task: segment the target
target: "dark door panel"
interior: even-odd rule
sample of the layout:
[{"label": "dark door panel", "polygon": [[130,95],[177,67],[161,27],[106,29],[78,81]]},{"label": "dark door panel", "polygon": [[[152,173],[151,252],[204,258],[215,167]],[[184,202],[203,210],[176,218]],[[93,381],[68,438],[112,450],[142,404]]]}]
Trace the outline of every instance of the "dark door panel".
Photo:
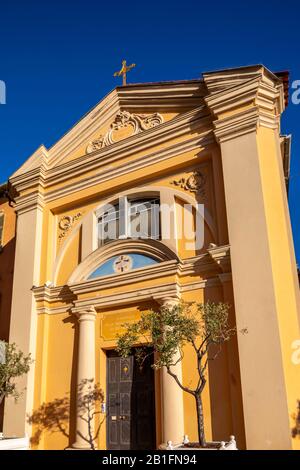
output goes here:
[{"label": "dark door panel", "polygon": [[150,358],[146,359],[143,369],[140,369],[136,363],[134,356],[126,358],[118,357],[116,351],[109,351],[107,357],[107,448],[111,450],[118,450],[141,449],[150,450],[155,449],[155,411],[154,388],[154,373],[151,367],[151,362]]}]

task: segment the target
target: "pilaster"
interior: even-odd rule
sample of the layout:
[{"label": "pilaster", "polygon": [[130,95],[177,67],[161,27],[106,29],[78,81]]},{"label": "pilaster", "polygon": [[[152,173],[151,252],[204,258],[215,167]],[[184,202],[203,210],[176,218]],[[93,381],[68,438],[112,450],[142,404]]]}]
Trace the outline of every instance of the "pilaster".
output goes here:
[{"label": "pilaster", "polygon": [[236,72],[235,85],[221,90],[217,84],[219,77],[210,73],[208,86],[209,94],[206,101],[213,115],[215,136],[220,145],[222,161],[230,248],[240,367],[247,449],[291,449],[293,445],[291,434],[292,423],[290,417],[295,410],[300,386],[299,366],[293,365],[291,359],[291,346],[293,339],[300,336],[298,316],[298,289],[292,279],[294,259],[293,247],[287,235],[289,231],[289,215],[284,201],[285,197],[283,176],[279,169],[281,163],[273,143],[279,140],[279,117],[284,108],[283,85],[277,77],[262,67],[257,67],[255,78],[243,80],[243,73]]},{"label": "pilaster", "polygon": [[[39,285],[40,281],[43,211],[43,196],[37,191],[25,197],[18,197],[15,209],[17,213],[16,247],[14,271],[10,334],[9,339],[10,343],[16,343],[19,349],[26,355],[31,354],[32,359],[35,360],[37,324],[37,316],[32,288],[35,285]],[[35,362],[31,364],[29,373],[17,380],[17,388],[23,392],[17,403],[12,399],[7,399],[5,403],[4,420],[4,433],[8,436],[15,435],[21,437],[30,432],[29,426],[27,422],[27,415],[33,411]]]}]

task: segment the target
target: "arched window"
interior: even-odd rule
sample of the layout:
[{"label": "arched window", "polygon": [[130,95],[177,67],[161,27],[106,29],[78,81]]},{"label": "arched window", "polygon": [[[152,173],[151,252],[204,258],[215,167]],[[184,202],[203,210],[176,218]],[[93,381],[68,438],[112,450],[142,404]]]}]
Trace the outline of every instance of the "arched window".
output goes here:
[{"label": "arched window", "polygon": [[159,197],[138,198],[120,197],[119,201],[113,204],[107,204],[98,218],[98,246],[101,246],[113,240],[130,238],[139,239],[160,239],[160,213],[159,215],[160,204]]},{"label": "arched window", "polygon": [[133,253],[129,252],[129,253],[124,254],[110,258],[104,262],[99,265],[90,275],[89,273],[88,279],[92,279],[98,277],[105,276],[113,274],[120,274],[136,269],[151,266],[157,264],[159,261],[149,256],[138,253]]}]

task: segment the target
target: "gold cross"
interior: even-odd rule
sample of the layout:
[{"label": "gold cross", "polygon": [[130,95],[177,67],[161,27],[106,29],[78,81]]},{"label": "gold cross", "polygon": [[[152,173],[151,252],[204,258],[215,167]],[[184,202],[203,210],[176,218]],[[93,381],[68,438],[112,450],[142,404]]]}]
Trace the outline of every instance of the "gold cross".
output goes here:
[{"label": "gold cross", "polygon": [[127,85],[126,84],[126,75],[128,71],[129,71],[137,65],[133,63],[129,66],[126,65],[126,60],[123,60],[122,63],[122,68],[118,71],[114,73],[114,76],[123,76],[123,86]]}]

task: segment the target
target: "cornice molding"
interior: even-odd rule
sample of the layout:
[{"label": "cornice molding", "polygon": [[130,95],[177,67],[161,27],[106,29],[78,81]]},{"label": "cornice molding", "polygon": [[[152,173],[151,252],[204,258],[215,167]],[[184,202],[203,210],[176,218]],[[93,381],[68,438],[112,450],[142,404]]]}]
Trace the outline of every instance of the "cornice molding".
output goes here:
[{"label": "cornice molding", "polygon": [[228,113],[233,111],[239,107],[243,107],[250,103],[253,103],[256,97],[259,80],[255,79],[248,82],[240,84],[224,90],[214,92],[205,97],[204,100],[207,106],[216,117],[220,117],[220,115]]},{"label": "cornice molding", "polygon": [[34,189],[38,187],[45,188],[45,182],[47,169],[43,163],[41,166],[28,171],[28,172],[24,173],[14,176],[9,179],[10,182],[17,192],[22,192]]},{"label": "cornice molding", "polygon": [[259,119],[259,114],[257,108],[249,108],[251,109],[233,115],[225,118],[214,121],[214,134],[218,142],[223,142],[227,140],[231,140],[233,138],[239,137],[248,133],[255,132],[257,128]]},{"label": "cornice molding", "polygon": [[42,211],[45,205],[44,199],[42,194],[37,191],[21,197],[17,197],[15,201],[14,209],[17,214],[20,215],[33,210],[37,210]]},{"label": "cornice molding", "polygon": [[136,289],[104,296],[91,296],[88,298],[74,300],[72,304],[69,303],[62,307],[54,307],[42,306],[37,308],[37,314],[50,314],[48,315],[60,314],[68,312],[77,314],[84,313],[90,308],[98,310],[105,308],[118,306],[126,304],[127,305],[138,303],[145,301],[153,300],[161,304],[163,302],[167,299],[173,298],[180,299],[181,293],[206,288],[218,286],[222,283],[217,274],[216,276],[198,281],[186,283],[182,285],[175,281],[173,282],[161,284],[136,290]]},{"label": "cornice molding", "polygon": [[49,149],[50,158],[50,162],[49,166],[52,168],[60,164],[61,161],[69,157],[79,147],[89,140],[99,128],[104,127],[109,124],[109,123],[120,108],[118,96],[116,90],[114,90],[82,118],[56,143]]},{"label": "cornice molding", "polygon": [[224,142],[249,133],[256,132],[258,127],[266,127],[272,129],[279,129],[280,125],[280,116],[268,114],[260,111],[258,107],[253,107],[242,112],[214,121],[214,134],[218,142]]},{"label": "cornice molding", "polygon": [[204,72],[202,75],[207,88],[209,91],[209,93],[223,89],[223,90],[243,83],[250,80],[257,78],[263,78],[266,83],[272,84],[276,84],[280,83],[280,78],[272,72],[263,65],[261,64],[257,64],[255,65],[245,66],[214,71],[208,72]]},{"label": "cornice molding", "polygon": [[256,79],[243,83],[234,87],[213,93],[204,98],[207,105],[214,115],[218,117],[223,114],[231,112],[239,108],[254,104],[266,112],[281,114],[284,109],[283,92],[283,85],[279,84],[273,87],[256,78]]},{"label": "cornice molding", "polygon": [[73,306],[73,303],[65,304],[65,305],[61,307],[55,307],[51,306],[51,308],[45,305],[36,308],[36,311],[37,315],[45,314],[49,315],[64,314],[67,312],[70,312]]},{"label": "cornice molding", "polygon": [[139,303],[145,301],[152,300],[156,300],[167,297],[173,297],[177,295],[180,290],[180,286],[175,282],[162,284],[151,287],[147,287],[137,290],[128,291],[99,297],[92,297],[88,299],[77,300],[74,302],[75,308],[85,308],[91,306],[93,306],[98,309],[117,306],[119,305]]},{"label": "cornice molding", "polygon": [[205,275],[209,273],[214,273],[226,269],[230,269],[230,249],[229,245],[221,247],[216,247],[216,249],[208,249],[206,253],[190,258],[181,261],[178,267],[178,273],[180,277],[197,274],[200,275]]},{"label": "cornice molding", "polygon": [[[76,298],[69,288],[68,286],[52,286],[45,284],[45,285],[37,287],[34,286],[32,289],[36,302],[41,302],[43,301],[49,303],[49,304],[59,302],[64,302],[68,303],[72,302]],[[59,307],[62,308],[64,307]]]},{"label": "cornice molding", "polygon": [[116,286],[116,282],[118,287],[138,282],[142,282],[146,280],[152,280],[163,277],[176,275],[178,270],[177,261],[173,260],[171,261],[163,262],[149,267],[136,269],[132,271],[122,274],[122,277],[118,278],[114,275],[105,276],[69,285],[70,291],[74,293],[77,296],[82,294],[95,292],[104,289],[114,289]]},{"label": "cornice molding", "polygon": [[[223,283],[231,280],[231,273],[224,273],[210,278],[181,285],[175,282],[143,289],[138,291],[134,290],[125,293],[121,293],[108,296],[98,297],[94,297],[89,299],[79,300],[74,300],[74,303],[66,303],[65,305],[57,307],[44,305],[36,308],[36,312],[38,315],[43,314],[51,315],[64,314],[68,312],[76,314],[78,312],[84,312],[89,308],[95,307],[99,309],[108,307],[109,306],[117,306],[126,303],[137,303],[142,301],[153,300],[159,303],[163,302],[167,299],[173,298],[180,299],[181,293],[218,286]],[[226,275],[226,278],[221,277]]]}]

